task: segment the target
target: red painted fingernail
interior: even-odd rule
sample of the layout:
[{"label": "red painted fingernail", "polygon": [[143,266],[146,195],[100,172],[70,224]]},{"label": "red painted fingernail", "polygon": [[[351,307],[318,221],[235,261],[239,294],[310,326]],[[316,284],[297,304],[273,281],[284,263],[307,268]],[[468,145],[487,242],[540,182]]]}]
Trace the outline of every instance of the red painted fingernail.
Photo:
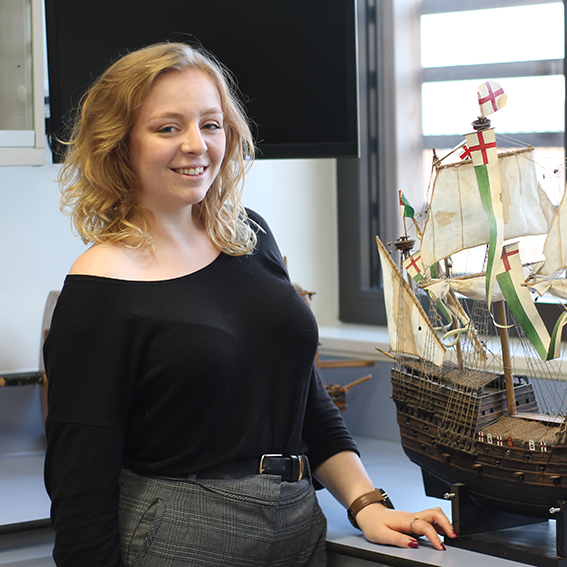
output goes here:
[{"label": "red painted fingernail", "polygon": [[452,532],[453,536],[458,537],[458,535],[456,531],[454,529]]},{"label": "red painted fingernail", "polygon": [[419,547],[419,543],[415,540],[410,540],[409,544],[409,547],[413,548],[417,548]]},{"label": "red painted fingernail", "polygon": [[446,548],[444,544],[442,543],[441,542],[441,547],[443,551],[446,551]]}]

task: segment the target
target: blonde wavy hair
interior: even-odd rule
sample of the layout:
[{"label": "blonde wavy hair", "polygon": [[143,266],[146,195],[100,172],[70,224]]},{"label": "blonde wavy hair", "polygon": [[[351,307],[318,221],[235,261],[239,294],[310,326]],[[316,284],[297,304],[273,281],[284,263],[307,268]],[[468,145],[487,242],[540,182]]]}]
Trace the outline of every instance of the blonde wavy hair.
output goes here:
[{"label": "blonde wavy hair", "polygon": [[136,201],[136,188],[138,181],[130,163],[128,148],[129,134],[136,120],[137,112],[151,87],[162,74],[189,69],[197,69],[207,74],[218,87],[222,104],[226,142],[225,156],[218,175],[202,202],[194,206],[194,212],[203,223],[211,239],[220,250],[231,255],[242,255],[251,252],[256,244],[256,232],[251,226],[241,201],[241,197],[245,174],[254,157],[254,144],[244,110],[236,95],[236,84],[230,75],[211,55],[182,43],[159,43],[130,53],[117,60],[97,79],[83,98],[68,142],[65,160],[59,176],[61,187],[61,210],[71,217],[73,226],[84,242],[103,242],[141,248],[153,245],[150,222]]}]

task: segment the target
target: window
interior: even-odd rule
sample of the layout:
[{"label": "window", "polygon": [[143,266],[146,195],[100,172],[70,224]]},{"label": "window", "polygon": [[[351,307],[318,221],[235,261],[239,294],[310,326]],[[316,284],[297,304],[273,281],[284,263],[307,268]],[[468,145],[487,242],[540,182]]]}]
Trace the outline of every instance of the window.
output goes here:
[{"label": "window", "polygon": [[470,123],[478,116],[476,86],[488,79],[498,79],[509,97],[506,107],[490,117],[496,130],[499,147],[530,144],[536,148],[538,160],[554,179],[558,194],[564,188],[565,86],[564,66],[565,48],[565,19],[563,2],[535,0],[360,0],[359,8],[360,74],[362,150],[360,160],[338,160],[340,288],[340,317],[342,321],[367,324],[385,324],[379,265],[373,242],[376,233],[385,241],[395,240],[399,234],[401,220],[398,213],[397,192],[401,188],[418,211],[423,205],[434,147],[440,155],[462,141],[462,134],[472,130]]},{"label": "window", "polygon": [[45,152],[43,63],[43,37],[42,4],[41,0],[6,0],[0,4],[0,165],[42,165],[45,161]]}]

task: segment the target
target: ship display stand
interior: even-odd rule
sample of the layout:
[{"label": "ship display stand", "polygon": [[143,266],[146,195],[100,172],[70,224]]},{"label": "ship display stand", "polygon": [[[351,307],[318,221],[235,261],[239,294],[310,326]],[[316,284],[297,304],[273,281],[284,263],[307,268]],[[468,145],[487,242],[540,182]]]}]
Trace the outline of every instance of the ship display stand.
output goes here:
[{"label": "ship display stand", "polygon": [[[443,497],[451,500],[451,520],[459,536],[457,539],[444,538],[445,545],[455,547],[540,567],[567,567],[566,545],[567,541],[567,502],[559,501],[553,509],[555,520],[528,517],[514,514],[481,505],[472,499],[465,484],[455,483]],[[429,496],[439,496],[435,488],[435,479],[423,472],[425,492]]]}]

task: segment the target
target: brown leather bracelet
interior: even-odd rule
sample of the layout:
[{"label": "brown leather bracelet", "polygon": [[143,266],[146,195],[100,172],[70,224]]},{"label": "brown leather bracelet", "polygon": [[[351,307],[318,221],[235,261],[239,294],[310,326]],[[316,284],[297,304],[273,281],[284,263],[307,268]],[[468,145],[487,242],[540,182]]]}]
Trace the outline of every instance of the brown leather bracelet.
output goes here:
[{"label": "brown leather bracelet", "polygon": [[371,504],[376,503],[380,503],[389,508],[394,508],[387,494],[381,489],[376,488],[372,491],[364,494],[355,499],[347,510],[347,515],[350,522],[357,529],[361,530],[356,521],[356,516],[362,509]]}]

